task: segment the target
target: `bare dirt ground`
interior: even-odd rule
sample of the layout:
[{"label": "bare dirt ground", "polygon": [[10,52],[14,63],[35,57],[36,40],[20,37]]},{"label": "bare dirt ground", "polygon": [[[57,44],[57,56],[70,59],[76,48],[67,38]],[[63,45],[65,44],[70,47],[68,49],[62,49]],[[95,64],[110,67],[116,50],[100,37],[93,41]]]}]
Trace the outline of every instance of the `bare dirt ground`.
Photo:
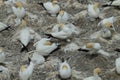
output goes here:
[{"label": "bare dirt ground", "polygon": [[[102,55],[92,56],[88,55],[84,52],[79,52],[77,51],[64,53],[61,49],[57,51],[52,54],[50,54],[49,59],[57,59],[62,57],[63,58],[69,58],[69,61],[68,61],[70,65],[73,69],[81,72],[80,76],[86,77],[94,75],[93,74],[93,69],[97,67],[99,67],[102,69],[102,73],[100,75],[103,80],[120,80],[120,75],[118,75],[114,72],[108,72],[107,74],[107,71],[115,67],[115,59],[120,56],[120,54],[119,53],[114,51],[115,48],[120,48],[119,43],[120,45],[120,41],[112,42],[114,43],[110,44],[96,40],[82,39],[82,38],[90,36],[90,34],[91,34],[101,29],[101,27],[97,27],[97,25],[100,20],[97,20],[93,22],[89,21],[90,20],[86,17],[87,18],[81,18],[74,22],[74,24],[82,30],[80,34],[80,35],[72,37],[71,42],[74,42],[78,44],[79,45],[83,44],[87,42],[98,42],[102,44],[103,49],[111,54],[115,54],[115,56],[109,57],[103,57]],[[4,47],[5,51],[9,53],[6,57],[6,62],[11,62],[8,66],[9,70],[10,68],[11,76],[11,80],[19,80],[19,74],[18,74],[20,66],[27,63],[26,52],[24,52],[20,53],[21,44],[18,42],[11,42],[11,35],[12,37],[14,33],[15,35],[15,31],[11,30],[7,30],[0,33],[0,46],[3,47]],[[56,19],[56,17],[51,17],[46,13],[39,13],[44,10],[44,9],[36,3],[41,2],[45,2],[48,0],[29,0],[27,1],[28,5],[29,6],[25,7],[26,11],[38,16],[38,19],[34,21],[28,21],[28,26],[34,27],[32,28],[39,33],[42,37],[46,37],[44,34],[45,31],[49,31],[49,27],[48,26],[57,22]],[[56,71],[59,70],[55,67],[49,67],[41,68],[40,65],[37,65],[34,70],[31,79],[34,80],[47,80],[48,74],[50,72]],[[7,18],[9,18],[7,17],[13,13],[7,13],[6,5],[2,5],[0,8],[0,21],[4,23]],[[115,8],[110,8],[103,12],[106,13],[105,17],[118,16],[120,16],[120,10],[114,9]],[[84,10],[88,9],[87,8],[83,9],[82,7],[80,8],[68,7],[70,8],[62,8],[66,11],[72,15],[76,14],[81,11]],[[98,1],[102,4],[105,2],[107,2],[107,0],[71,0],[71,4],[72,4],[77,1],[81,2],[83,5],[87,5],[88,3]],[[118,21],[114,24],[118,33],[120,33],[119,25],[120,27],[120,21]],[[74,77],[70,77],[72,78],[67,80],[81,80]],[[31,44],[29,47],[29,51],[33,50],[34,48]],[[67,0],[59,0],[59,2],[63,3],[67,2]],[[49,80],[60,80],[60,79],[56,77],[55,79],[48,79]],[[63,45],[69,44],[70,43],[63,42],[62,41]],[[16,29],[17,29],[17,27],[13,27]]]}]

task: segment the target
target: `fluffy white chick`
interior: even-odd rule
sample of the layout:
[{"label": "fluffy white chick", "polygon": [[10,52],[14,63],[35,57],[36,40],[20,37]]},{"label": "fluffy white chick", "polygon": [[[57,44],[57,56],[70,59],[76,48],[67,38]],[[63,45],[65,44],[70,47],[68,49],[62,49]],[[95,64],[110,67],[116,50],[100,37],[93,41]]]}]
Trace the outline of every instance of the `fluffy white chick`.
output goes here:
[{"label": "fluffy white chick", "polygon": [[4,50],[1,46],[0,49],[0,63],[4,62],[5,60],[5,55]]},{"label": "fluffy white chick", "polygon": [[36,62],[33,64],[43,64],[45,62],[45,58],[41,55],[35,52],[33,54],[31,53],[30,52],[29,57],[31,61]]},{"label": "fluffy white chick", "polygon": [[32,46],[35,46],[36,47],[36,51],[39,52],[37,53],[43,56],[47,56],[53,51],[58,48],[58,44],[54,43],[52,43],[51,44],[50,39],[46,38],[43,38],[37,42]]},{"label": "fluffy white chick", "polygon": [[37,3],[43,6],[47,11],[47,12],[51,14],[51,16],[56,16],[57,12],[58,14],[60,10],[60,6],[58,5],[58,1],[56,0],[52,0],[52,2],[49,2],[49,1],[45,3]]},{"label": "fluffy white chick", "polygon": [[88,7],[88,14],[91,21],[94,21],[97,17],[98,19],[100,14],[99,3],[96,3],[94,4],[89,4]]},{"label": "fluffy white chick", "polygon": [[1,22],[0,23],[0,32],[6,30],[12,26],[9,26]]},{"label": "fluffy white chick", "polygon": [[97,69],[94,69],[93,73],[94,75],[90,77],[85,78],[82,80],[102,80],[101,77],[100,78],[98,74],[101,73],[101,69],[99,68],[95,68]]},{"label": "fluffy white chick", "polygon": [[70,66],[66,61],[62,63],[60,63],[59,72],[59,74],[62,79],[67,79],[71,77],[72,73],[72,71]]},{"label": "fluffy white chick", "polygon": [[57,18],[57,22],[60,23],[67,23],[70,18],[70,16],[66,11],[62,10],[61,10],[58,15]]},{"label": "fluffy white chick", "polygon": [[35,64],[33,62],[29,62],[31,63],[27,66],[28,65],[22,65],[20,68],[19,74],[20,80],[28,80],[31,76],[32,75]]},{"label": "fluffy white chick", "polygon": [[25,13],[25,9],[26,8],[22,7],[22,3],[20,2],[16,2],[15,5],[16,3],[16,7],[12,6],[12,9],[14,13],[17,17],[17,19],[22,19],[25,15],[26,11]]}]

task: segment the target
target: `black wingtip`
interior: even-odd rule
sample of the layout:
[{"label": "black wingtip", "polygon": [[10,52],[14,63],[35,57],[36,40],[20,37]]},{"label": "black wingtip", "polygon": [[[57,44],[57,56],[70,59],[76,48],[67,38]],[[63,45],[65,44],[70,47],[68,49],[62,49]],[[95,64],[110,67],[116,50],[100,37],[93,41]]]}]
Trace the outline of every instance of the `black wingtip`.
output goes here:
[{"label": "black wingtip", "polygon": [[115,48],[117,49],[114,49],[114,51],[120,52],[120,49],[119,48]]},{"label": "black wingtip", "polygon": [[25,51],[25,49],[28,53],[28,48],[19,40],[18,40],[23,46],[20,51],[21,52]]},{"label": "black wingtip", "polygon": [[50,34],[49,34],[45,33],[46,36],[48,36],[48,38],[52,38],[50,37],[55,38]]},{"label": "black wingtip", "polygon": [[23,46],[23,49],[22,47],[20,51],[21,53],[26,50],[28,53],[28,48],[25,46]]},{"label": "black wingtip", "polygon": [[4,63],[0,63],[0,65],[5,66],[7,65]]},{"label": "black wingtip", "polygon": [[79,47],[78,51],[89,52],[89,50],[80,48]]},{"label": "black wingtip", "polygon": [[42,6],[43,6],[43,5],[42,1],[41,3],[36,3],[38,4]]},{"label": "black wingtip", "polygon": [[61,47],[61,45],[58,45],[56,49],[53,50],[50,54],[51,54],[56,51],[60,49]]},{"label": "black wingtip", "polygon": [[108,7],[112,5],[104,4],[106,5],[102,5],[102,7]]},{"label": "black wingtip", "polygon": [[29,56],[28,59],[29,65],[31,61],[31,58]]}]

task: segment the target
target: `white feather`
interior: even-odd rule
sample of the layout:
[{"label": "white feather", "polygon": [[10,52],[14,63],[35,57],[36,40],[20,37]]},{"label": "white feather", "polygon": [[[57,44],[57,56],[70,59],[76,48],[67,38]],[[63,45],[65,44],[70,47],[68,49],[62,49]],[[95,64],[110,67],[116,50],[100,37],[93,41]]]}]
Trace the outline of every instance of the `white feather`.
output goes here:
[{"label": "white feather", "polygon": [[23,29],[20,31],[20,40],[26,47],[31,39],[30,30],[29,32],[29,27],[27,27]]},{"label": "white feather", "polygon": [[21,18],[20,19],[24,17],[25,15],[25,9],[23,7],[19,8],[20,7],[17,8],[13,6],[12,9],[14,13],[17,17],[17,18]]},{"label": "white feather", "polygon": [[0,71],[2,71],[0,74],[0,79],[3,80],[10,80],[10,73],[9,69],[3,66],[0,66]]},{"label": "white feather", "polygon": [[116,70],[117,73],[120,74],[120,58],[117,58],[115,62]]},{"label": "white feather", "polygon": [[5,61],[5,55],[4,51],[0,51],[0,61],[1,63]]},{"label": "white feather", "polygon": [[116,21],[115,17],[111,16],[113,17],[105,18],[97,24],[99,25],[97,26],[101,26],[105,28],[106,26],[104,25],[108,22],[110,22],[112,25],[113,27],[113,23]]},{"label": "white feather", "polygon": [[120,0],[114,0],[111,5],[116,6],[120,6]]},{"label": "white feather", "polygon": [[63,15],[59,14],[57,17],[57,22],[60,23],[67,23],[70,18],[69,14],[68,13],[64,11],[64,14]]},{"label": "white feather", "polygon": [[94,4],[89,4],[88,7],[88,14],[90,18],[91,21],[94,21],[95,19],[95,18],[99,17],[100,13],[99,7],[98,9],[97,7],[95,11],[93,5]]},{"label": "white feather", "polygon": [[42,56],[36,53],[34,53],[31,59],[33,61],[37,64],[43,64],[45,62],[45,58]]},{"label": "white feather", "polygon": [[56,15],[60,10],[60,6],[57,4],[53,5],[52,2],[47,2],[43,4],[44,6],[48,12],[49,14],[50,12],[51,16],[56,16]]},{"label": "white feather", "polygon": [[64,52],[66,53],[68,51],[74,51],[80,48],[79,47],[78,45],[74,43],[71,43],[67,45],[64,47]]},{"label": "white feather", "polygon": [[48,55],[54,50],[57,48],[57,44],[55,43],[50,44],[52,45],[45,45],[45,41],[46,42],[50,40],[46,38],[44,38],[34,44],[35,48],[36,46],[36,51],[39,52],[37,53],[43,56],[47,56]]},{"label": "white feather", "polygon": [[7,26],[7,25],[1,22],[0,23],[0,31],[1,31],[9,26]]},{"label": "white feather", "polygon": [[60,39],[65,39],[71,36],[73,33],[78,34],[79,34],[79,29],[77,28],[72,24],[66,24],[65,26],[64,24],[62,30],[59,31],[59,26],[52,27],[54,28],[52,30],[54,31],[50,34],[53,36]]},{"label": "white feather", "polygon": [[34,67],[34,65],[31,61],[30,64],[24,71],[20,71],[19,74],[21,80],[28,80],[31,75],[32,75]]}]

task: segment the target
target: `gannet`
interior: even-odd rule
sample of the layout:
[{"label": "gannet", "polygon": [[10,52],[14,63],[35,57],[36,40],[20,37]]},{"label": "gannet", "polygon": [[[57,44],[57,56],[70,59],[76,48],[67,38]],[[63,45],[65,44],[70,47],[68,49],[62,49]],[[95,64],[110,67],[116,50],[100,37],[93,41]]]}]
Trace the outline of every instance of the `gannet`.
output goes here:
[{"label": "gannet", "polygon": [[62,10],[61,10],[58,15],[57,18],[57,22],[60,23],[67,23],[70,18],[70,16],[66,11]]},{"label": "gannet", "polygon": [[30,77],[32,75],[35,64],[33,62],[29,62],[31,63],[27,66],[28,65],[23,65],[20,67],[19,76],[21,80],[28,80]]},{"label": "gannet", "polygon": [[48,2],[50,1],[43,3],[37,3],[41,5],[46,9],[44,10],[48,10],[46,11],[52,15],[50,16],[56,16],[57,12],[58,14],[60,10],[60,6],[56,3],[58,3],[57,0],[52,0],[52,2]]},{"label": "gannet", "polygon": [[48,56],[50,53],[60,47],[59,46],[57,43],[53,43],[49,41],[51,40],[47,38],[43,38],[37,42],[32,46],[35,46],[36,47],[36,51],[39,52],[37,53],[43,56]]},{"label": "gannet", "polygon": [[94,75],[90,77],[85,78],[82,80],[102,80],[101,77],[100,78],[98,74],[101,73],[101,69],[99,68],[95,68],[97,69],[94,69],[93,73]]},{"label": "gannet", "polygon": [[59,72],[60,77],[63,79],[67,79],[71,77],[72,73],[72,71],[70,65],[65,61],[62,63],[60,63]]},{"label": "gannet", "polygon": [[88,14],[91,21],[94,21],[97,17],[98,19],[100,14],[99,3],[96,3],[94,4],[89,4],[88,7]]}]

